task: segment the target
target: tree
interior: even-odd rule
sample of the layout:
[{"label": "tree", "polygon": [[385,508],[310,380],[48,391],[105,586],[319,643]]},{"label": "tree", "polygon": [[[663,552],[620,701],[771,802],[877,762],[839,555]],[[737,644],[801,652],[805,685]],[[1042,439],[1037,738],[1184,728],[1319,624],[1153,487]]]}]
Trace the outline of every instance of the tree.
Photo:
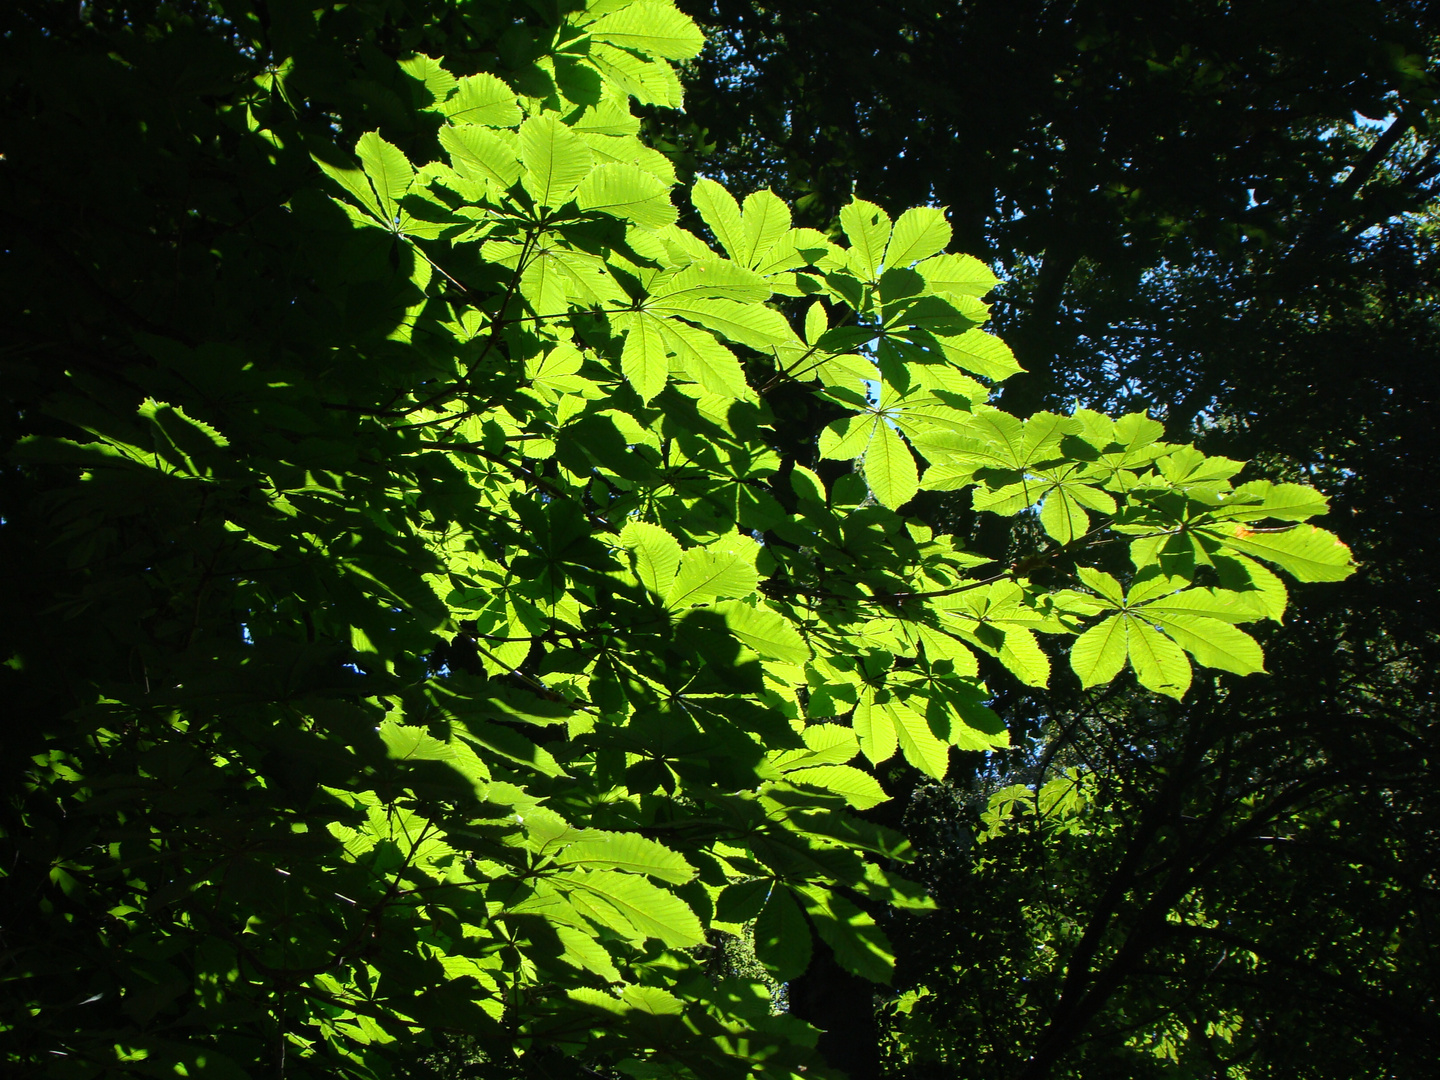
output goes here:
[{"label": "tree", "polygon": [[[465,1039],[474,1075],[568,1075],[578,1066],[641,1076],[793,1076],[813,1066],[814,1029],[774,1010],[769,985],[712,960],[725,936],[747,933],[772,981],[804,972],[817,934],[843,969],[883,984],[893,961],[877,912],[934,905],[899,872],[910,845],[863,813],[888,799],[875,770],[894,759],[941,779],[952,750],[1004,746],[990,682],[1051,678],[1037,631],[1065,641],[1081,682],[1104,685],[1128,664],[1142,685],[1180,699],[1198,667],[1255,672],[1264,660],[1240,625],[1280,616],[1287,593],[1269,564],[1302,581],[1337,581],[1352,572],[1348,550],[1309,523],[1325,500],[1297,483],[1234,482],[1242,464],[1173,443],[1143,414],[1008,415],[986,401],[1019,366],[983,324],[993,273],[955,253],[943,212],[847,202],[837,235],[795,228],[781,199],[700,180],[688,188],[698,232],[678,227],[672,162],[639,140],[631,105],[678,106],[677,62],[700,50],[696,26],[661,0],[564,5],[197,2],[18,8],[6,44],[6,283],[5,696],[22,720],[5,761],[6,1048],[11,1065],[56,1075],[383,1076],[436,1041]],[[920,489],[972,491],[976,506],[1034,523],[1047,548],[1020,566],[975,554],[903,513]]]}]

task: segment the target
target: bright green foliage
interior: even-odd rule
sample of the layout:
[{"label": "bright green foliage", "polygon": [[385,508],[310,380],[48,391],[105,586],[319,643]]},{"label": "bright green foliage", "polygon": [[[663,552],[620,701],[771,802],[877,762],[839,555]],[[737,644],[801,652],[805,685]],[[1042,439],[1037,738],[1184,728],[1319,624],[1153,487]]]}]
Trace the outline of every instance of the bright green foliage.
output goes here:
[{"label": "bright green foliage", "polygon": [[[757,958],[777,980],[805,970],[816,932],[849,970],[885,983],[893,960],[876,912],[929,901],[878,861],[905,862],[907,842],[856,814],[887,798],[870,768],[897,755],[931,777],[945,776],[951,752],[1004,745],[984,673],[1043,686],[1053,673],[1039,634],[1061,644],[1086,686],[1112,680],[1128,660],[1143,685],[1179,697],[1199,666],[1258,672],[1260,648],[1233,624],[1281,616],[1285,591],[1263,561],[1305,580],[1335,580],[1351,571],[1345,548],[1303,522],[1325,503],[1294,485],[1231,484],[1241,465],[1164,442],[1144,416],[1010,416],[986,404],[993,385],[1019,369],[1007,347],[982,329],[993,275],[973,259],[944,253],[950,230],[935,207],[888,214],[858,199],[840,215],[844,241],[792,226],[787,207],[767,191],[738,200],[709,179],[685,193],[705,230],[680,228],[670,163],[637,140],[629,102],[680,103],[671,65],[702,44],[690,20],[659,0],[600,0],[532,31],[538,57],[515,84],[417,53],[392,72],[420,154],[370,130],[343,153],[321,143],[278,228],[315,274],[268,310],[286,331],[269,345],[137,335],[148,358],[122,392],[78,369],[45,405],[65,429],[20,440],[11,461],[68,476],[43,511],[76,574],[57,586],[61,617],[111,620],[133,678],[90,678],[33,758],[17,827],[51,831],[83,819],[83,837],[57,844],[34,914],[66,947],[22,951],[22,975],[41,992],[23,1025],[33,1063],[63,1053],[72,1076],[130,1057],[239,1076],[284,1046],[291,1076],[377,1076],[437,1031],[471,1035],[495,1074],[536,1069],[556,1050],[640,1076],[798,1076],[815,1031],[771,1011],[764,985],[704,973],[712,935],[753,925]],[[1072,589],[1049,590],[902,516],[917,491],[965,488],[995,514],[1036,513],[1052,544],[1037,560],[1065,572],[1128,536],[1132,584],[1081,565]],[[835,415],[806,460],[782,457],[769,394],[811,394]],[[287,84],[273,74],[246,108],[255,141],[278,140]],[[79,1002],[102,967],[95,1026],[57,1001]]]}]

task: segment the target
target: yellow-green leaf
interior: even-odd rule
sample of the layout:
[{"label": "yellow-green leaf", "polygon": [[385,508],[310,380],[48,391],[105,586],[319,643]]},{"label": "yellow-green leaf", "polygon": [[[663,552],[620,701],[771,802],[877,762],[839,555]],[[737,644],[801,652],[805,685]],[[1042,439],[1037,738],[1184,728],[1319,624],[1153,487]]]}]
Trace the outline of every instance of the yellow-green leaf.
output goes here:
[{"label": "yellow-green leaf", "polygon": [[560,206],[569,199],[591,168],[591,153],[587,144],[553,113],[545,112],[528,118],[520,127],[520,159],[526,169],[521,184],[540,207],[549,208]]}]

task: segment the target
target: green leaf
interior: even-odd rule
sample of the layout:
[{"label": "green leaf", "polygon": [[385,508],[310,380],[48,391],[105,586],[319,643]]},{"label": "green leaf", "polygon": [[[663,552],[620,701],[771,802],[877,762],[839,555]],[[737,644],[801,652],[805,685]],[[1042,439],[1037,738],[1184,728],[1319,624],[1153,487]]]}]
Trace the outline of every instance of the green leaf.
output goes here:
[{"label": "green leaf", "polygon": [[1125,592],[1119,581],[1109,574],[1089,567],[1079,566],[1076,573],[1086,585],[1117,608],[1125,603]]},{"label": "green leaf", "polygon": [[719,183],[701,177],[694,184],[691,195],[692,203],[723,249],[732,259],[745,265],[748,261],[743,254],[746,250],[746,242],[740,207],[733,197]]},{"label": "green leaf", "polygon": [[881,208],[872,203],[858,199],[854,199],[840,211],[840,223],[850,242],[852,256],[857,262],[859,271],[869,280],[875,279],[885,255],[887,244],[891,234],[891,221]]},{"label": "green leaf", "polygon": [[594,937],[576,928],[555,921],[552,926],[563,947],[560,959],[573,966],[593,972],[608,982],[620,982],[622,978],[608,952]]},{"label": "green leaf", "polygon": [[797,343],[793,333],[783,315],[773,309],[754,303],[741,303],[726,299],[716,299],[660,297],[652,300],[646,309],[658,314],[676,315],[716,332],[729,339],[762,351],[775,347]]},{"label": "green leaf", "polygon": [[1085,688],[1106,684],[1114,679],[1124,667],[1128,652],[1128,647],[1125,618],[1120,615],[1112,615],[1082,634],[1071,646],[1070,663]]},{"label": "green leaf", "polygon": [[480,73],[460,79],[456,93],[440,104],[439,109],[452,123],[462,125],[484,125],[494,127],[512,127],[520,122],[521,114],[514,91],[500,79],[488,73]]},{"label": "green leaf", "polygon": [[357,154],[378,198],[387,225],[394,226],[399,216],[399,202],[408,192],[414,180],[415,172],[409,161],[398,148],[381,138],[377,132],[369,132],[361,136],[356,147]]},{"label": "green leaf", "polygon": [[631,164],[605,164],[593,169],[580,184],[577,194],[577,205],[583,210],[597,211],[651,228],[658,228],[674,223],[678,214],[670,199],[668,186],[651,174]]},{"label": "green leaf", "polygon": [[852,725],[859,742],[861,751],[873,765],[892,758],[898,746],[897,732],[891,715],[880,705],[875,704],[873,691],[867,690],[862,694],[852,717]]},{"label": "green leaf", "polygon": [[647,403],[664,389],[669,376],[669,361],[659,321],[643,312],[629,318],[625,331],[621,359],[621,370],[642,401]]},{"label": "green leaf", "polygon": [[[1241,592],[1211,588],[1191,588],[1145,603],[1146,615],[1159,617],[1171,614],[1202,617],[1230,623],[1250,622],[1265,617],[1267,610],[1262,600],[1255,592]],[[1137,595],[1132,587],[1132,601]]]},{"label": "green leaf", "polygon": [[398,66],[408,75],[421,84],[431,103],[445,99],[457,86],[457,79],[442,66],[440,61],[423,54],[413,54],[398,62]]},{"label": "green leaf", "polygon": [[641,53],[682,61],[698,55],[704,43],[704,36],[694,22],[671,5],[653,0],[641,0],[605,15],[589,26],[588,33],[593,40]]},{"label": "green leaf", "polygon": [[1046,533],[1062,545],[1067,545],[1089,532],[1090,524],[1088,516],[1071,495],[1065,486],[1058,486],[1051,489],[1042,502],[1040,513],[1041,524]]},{"label": "green leaf", "polygon": [[828,318],[823,303],[817,300],[813,302],[807,311],[804,326],[804,336],[807,344],[815,345],[828,328]]},{"label": "green leaf", "polygon": [[580,870],[557,875],[552,879],[556,884],[592,894],[611,906],[641,933],[657,939],[674,948],[688,948],[702,944],[704,940],[703,930],[693,911],[676,896],[652,884],[642,877],[613,870]]},{"label": "green leaf", "polygon": [[842,764],[851,760],[859,753],[859,745],[854,730],[835,724],[820,723],[807,725],[800,733],[806,748],[780,752],[774,759],[776,764],[782,771],[826,764]]},{"label": "green leaf", "polygon": [[339,184],[355,198],[379,223],[385,223],[386,215],[365,173],[360,168],[342,168],[331,164],[312,154],[313,159],[330,178]]},{"label": "green leaf", "polygon": [[1296,484],[1275,484],[1268,481],[1255,481],[1239,486],[1227,498],[1214,516],[1244,521],[1251,521],[1269,518],[1281,520],[1300,521],[1326,513],[1328,509],[1328,500],[1315,489]]},{"label": "green leaf", "polygon": [[805,916],[787,888],[775,882],[753,928],[756,959],[779,981],[786,981],[798,977],[808,967],[812,952],[811,930]]},{"label": "green leaf", "polygon": [[791,226],[791,216],[789,207],[769,190],[749,194],[744,201],[743,214],[744,246],[741,258],[737,260],[747,267],[754,267],[760,264],[789,231]]},{"label": "green leaf", "polygon": [[620,544],[633,554],[636,572],[641,582],[652,595],[662,598],[667,595],[675,579],[681,560],[681,545],[660,526],[631,520],[621,529]]},{"label": "green leaf", "polygon": [[658,322],[667,349],[674,355],[676,366],[710,392],[730,399],[742,399],[750,396],[743,370],[733,353],[707,332],[680,321],[667,319]]},{"label": "green leaf", "polygon": [[1012,351],[1003,341],[977,328],[969,330],[955,337],[943,337],[939,339],[944,355],[960,367],[997,383],[1023,370],[1016,361]]},{"label": "green leaf", "polygon": [[443,127],[438,134],[439,141],[448,154],[453,168],[468,179],[491,181],[503,190],[512,187],[518,179],[522,170],[520,161],[510,143],[494,132],[479,126]]},{"label": "green leaf", "polygon": [[1191,683],[1191,666],[1179,646],[1141,619],[1125,616],[1129,659],[1140,684],[1156,692],[1181,699]]},{"label": "green leaf", "polygon": [[1050,671],[1049,659],[1040,647],[1033,633],[1028,628],[1007,626],[1004,631],[1004,641],[997,655],[1002,664],[1024,684],[1041,687],[1048,685]]},{"label": "green leaf", "polygon": [[837,960],[842,967],[873,982],[889,984],[895,967],[893,949],[887,937],[871,916],[843,897],[831,891],[808,885],[798,893],[815,928],[825,942],[831,946]]},{"label": "green leaf", "polygon": [[903,268],[943,250],[951,239],[951,227],[945,219],[944,209],[935,208],[914,208],[904,212],[896,222],[884,257],[887,269]]},{"label": "green leaf", "polygon": [[742,602],[729,602],[716,607],[724,615],[729,631],[762,657],[793,663],[802,663],[810,658],[811,650],[790,621],[771,609],[758,605],[753,607]]},{"label": "green leaf", "polygon": [[753,548],[753,542],[727,538],[704,548],[692,548],[684,554],[679,572],[666,597],[666,605],[673,612],[718,598],[735,598],[747,596],[755,590],[758,580],[754,565],[754,551],[743,551],[741,545],[748,544]]},{"label": "green leaf", "polygon": [[907,761],[934,779],[943,779],[948,767],[949,744],[936,736],[931,729],[926,718],[900,702],[892,701],[881,705],[888,713],[894,725],[899,746]]},{"label": "green leaf", "polygon": [[919,489],[919,477],[913,455],[896,431],[886,423],[881,422],[874,425],[874,435],[865,450],[863,464],[866,482],[882,505],[894,509],[909,501]]},{"label": "green leaf", "polygon": [[591,153],[586,143],[553,113],[545,112],[530,117],[520,127],[520,159],[526,169],[521,184],[539,206],[546,208],[558,207],[567,201],[591,169]]},{"label": "green leaf", "polygon": [[1289,529],[1277,531],[1252,531],[1240,525],[1219,534],[1228,548],[1275,563],[1301,582],[1340,581],[1354,573],[1355,567],[1349,549],[1331,533],[1309,525],[1298,525]]},{"label": "green leaf", "polygon": [[743,924],[757,917],[776,882],[769,878],[759,878],[751,880],[731,883],[723,889],[716,901],[715,910],[716,916],[720,921]]},{"label": "green leaf", "polygon": [[973,256],[952,254],[939,254],[922,262],[914,268],[922,275],[933,291],[965,296],[982,297],[999,284],[999,280],[990,269]]},{"label": "green leaf", "polygon": [[502,757],[547,776],[556,777],[564,775],[564,771],[548,750],[536,744],[505,725],[472,721],[462,726],[458,723],[454,724],[455,732],[470,741]]},{"label": "green leaf", "polygon": [[[1223,585],[1254,604],[1264,617],[1281,623],[1288,601],[1288,593],[1282,580],[1270,570],[1254,560],[1242,555],[1237,554],[1230,556],[1216,556],[1214,565]],[[1218,618],[1213,612],[1204,612]]]},{"label": "green leaf", "polygon": [[645,875],[681,886],[694,878],[695,870],[681,856],[653,840],[632,833],[608,832],[569,845],[556,858],[559,864],[587,869],[622,870]]},{"label": "green leaf", "polygon": [[801,768],[788,772],[786,778],[789,782],[817,787],[842,796],[853,808],[864,811],[889,800],[883,789],[873,776],[862,770],[846,764],[830,764]]},{"label": "green leaf", "polygon": [[884,426],[881,419],[873,415],[848,416],[830,424],[821,433],[819,444],[821,457],[844,460],[851,460],[864,454],[878,427]]},{"label": "green leaf", "polygon": [[1152,607],[1146,606],[1145,614],[1155,619],[1166,633],[1203,665],[1246,675],[1265,671],[1263,653],[1258,643],[1247,634],[1226,622],[1194,615],[1182,614],[1161,614]]}]

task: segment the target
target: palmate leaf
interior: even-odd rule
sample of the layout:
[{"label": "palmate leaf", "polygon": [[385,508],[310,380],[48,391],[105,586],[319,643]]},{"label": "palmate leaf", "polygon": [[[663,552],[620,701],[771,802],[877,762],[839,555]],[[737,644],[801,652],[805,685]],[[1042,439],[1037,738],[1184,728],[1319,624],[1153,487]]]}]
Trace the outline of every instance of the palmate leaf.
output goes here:
[{"label": "palmate leaf", "polygon": [[1142,686],[1179,698],[1190,684],[1190,666],[1180,649],[1193,655],[1201,664],[1245,675],[1263,671],[1263,656],[1257,642],[1231,624],[1264,617],[1264,603],[1250,594],[1209,588],[1184,589],[1186,581],[1152,572],[1139,575],[1126,595],[1112,575],[1081,566],[1078,576],[1102,597],[1094,605],[1101,608],[1118,607],[1122,609],[1082,635],[1071,649],[1071,664],[1086,687],[1107,682],[1117,674],[1128,657]]},{"label": "palmate leaf", "polygon": [[412,219],[399,205],[415,185],[416,170],[398,148],[381,138],[377,132],[368,132],[357,141],[356,152],[361,168],[343,168],[317,157],[313,158],[323,171],[355,197],[381,227],[391,231],[404,231]]},{"label": "palmate leaf", "polygon": [[1140,683],[1149,689],[1178,699],[1183,696],[1191,681],[1191,668],[1179,646],[1143,619],[1126,613],[1120,613],[1109,617],[1082,635],[1071,648],[1071,664],[1086,688],[1111,681],[1129,661]]}]

